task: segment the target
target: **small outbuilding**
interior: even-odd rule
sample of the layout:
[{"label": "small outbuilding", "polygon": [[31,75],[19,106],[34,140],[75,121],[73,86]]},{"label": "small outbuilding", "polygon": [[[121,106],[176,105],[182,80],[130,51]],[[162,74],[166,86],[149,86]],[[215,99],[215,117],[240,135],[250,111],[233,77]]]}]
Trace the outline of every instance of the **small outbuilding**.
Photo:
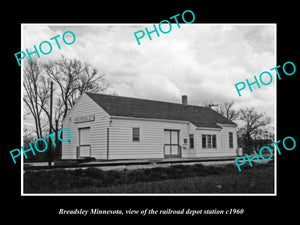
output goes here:
[{"label": "small outbuilding", "polygon": [[187,100],[187,96],[182,96],[182,104],[142,99],[101,94],[89,93],[83,93],[74,106],[63,120],[63,127],[68,129],[71,134],[71,138],[69,142],[63,143],[62,150],[62,159],[77,159],[91,157],[102,160],[123,159],[150,159],[175,157],[182,158],[207,157],[236,156],[237,144],[237,134],[236,129],[237,125],[210,108],[200,106],[188,105]]}]

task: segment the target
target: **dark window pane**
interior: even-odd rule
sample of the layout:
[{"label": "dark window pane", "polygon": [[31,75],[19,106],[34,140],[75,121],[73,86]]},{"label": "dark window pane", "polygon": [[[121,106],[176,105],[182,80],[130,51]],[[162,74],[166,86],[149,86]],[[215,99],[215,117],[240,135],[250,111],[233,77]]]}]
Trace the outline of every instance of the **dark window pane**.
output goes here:
[{"label": "dark window pane", "polygon": [[189,140],[190,148],[194,148],[194,135],[192,134],[189,135]]},{"label": "dark window pane", "polygon": [[131,140],[135,141],[139,141],[140,139],[140,135],[139,128],[132,128],[132,131],[133,139]]},{"label": "dark window pane", "polygon": [[217,148],[216,139],[216,135],[212,135],[212,142],[213,148]]},{"label": "dark window pane", "polygon": [[229,132],[229,148],[233,148],[233,133],[231,132]]},{"label": "dark window pane", "polygon": [[202,135],[202,148],[206,148],[206,135]]}]

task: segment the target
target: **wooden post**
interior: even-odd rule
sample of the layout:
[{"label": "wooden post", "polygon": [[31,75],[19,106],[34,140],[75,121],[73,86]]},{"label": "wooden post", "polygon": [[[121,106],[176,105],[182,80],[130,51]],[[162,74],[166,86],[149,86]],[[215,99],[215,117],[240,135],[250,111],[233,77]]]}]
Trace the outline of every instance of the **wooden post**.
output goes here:
[{"label": "wooden post", "polygon": [[[53,94],[53,82],[51,81],[50,99],[50,111],[49,126],[49,134],[53,133],[52,132],[52,110]],[[51,140],[49,137],[48,152],[48,166],[51,167],[51,161],[52,145]]]},{"label": "wooden post", "polygon": [[[60,147],[57,135],[56,136],[55,134],[55,146],[56,144],[55,150],[56,154],[55,154],[58,159],[61,159],[61,154]],[[55,130],[56,134],[57,134],[58,130],[58,119],[56,119],[55,122]]]},{"label": "wooden post", "polygon": [[109,128],[107,128],[107,160],[109,160]]}]

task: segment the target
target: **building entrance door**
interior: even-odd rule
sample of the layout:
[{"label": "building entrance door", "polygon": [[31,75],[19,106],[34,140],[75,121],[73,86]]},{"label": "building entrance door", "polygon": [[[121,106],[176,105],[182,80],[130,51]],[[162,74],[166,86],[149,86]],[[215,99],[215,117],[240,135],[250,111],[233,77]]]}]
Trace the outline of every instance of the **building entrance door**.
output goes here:
[{"label": "building entrance door", "polygon": [[181,157],[181,151],[179,143],[179,130],[164,130],[164,156],[165,158],[176,157]]},{"label": "building entrance door", "polygon": [[90,127],[86,128],[80,128],[79,131],[79,158],[91,157],[90,137]]}]

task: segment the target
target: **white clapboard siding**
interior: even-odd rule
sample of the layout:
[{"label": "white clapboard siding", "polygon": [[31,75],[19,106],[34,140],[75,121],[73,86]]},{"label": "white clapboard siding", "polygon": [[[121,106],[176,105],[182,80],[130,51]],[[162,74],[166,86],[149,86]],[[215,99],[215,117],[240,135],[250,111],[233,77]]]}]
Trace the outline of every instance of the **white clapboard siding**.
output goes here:
[{"label": "white clapboard siding", "polygon": [[[194,134],[194,147],[193,149],[189,149],[189,145],[187,149],[182,151],[182,156],[185,157],[212,157],[217,156],[215,157],[226,156],[235,156],[236,154],[237,143],[236,132],[236,128],[231,126],[222,126],[222,129],[210,129],[212,128],[204,129],[206,128],[197,129],[196,128],[191,126],[190,133]],[[216,143],[217,147],[215,148],[202,148],[202,134],[205,134],[216,135]],[[230,150],[229,145],[229,137],[228,133],[233,131],[233,142],[234,146]]]},{"label": "white clapboard siding", "polygon": [[[62,144],[62,159],[77,159],[77,147],[79,147],[79,128],[90,128],[90,135],[91,157],[104,160],[119,159],[139,159],[164,158],[164,129],[179,130],[179,144],[181,147],[181,154],[182,158],[202,157],[236,156],[237,142],[236,127],[231,125],[221,124],[217,124],[222,128],[198,128],[188,121],[162,120],[156,119],[128,118],[108,115],[99,105],[86,94],[83,94],[74,106],[68,113],[63,122],[63,127],[68,129],[72,135],[70,141]],[[207,134],[216,135],[217,148],[202,148],[202,134]],[[92,115],[95,117],[94,121],[75,123],[75,119],[80,117]],[[132,128],[139,128],[140,132],[140,141],[132,141]],[[194,149],[189,148],[189,134],[194,134]],[[233,148],[229,148],[229,132],[233,132]],[[184,139],[187,139],[187,143],[184,145]],[[109,135],[107,132],[109,128]]]},{"label": "white clapboard siding", "polygon": [[[198,130],[192,123],[182,123],[154,121],[127,119],[113,119],[110,126],[109,143],[109,159],[124,159],[147,158],[164,158],[164,153],[163,149],[164,143],[164,130],[166,129],[179,130],[179,142],[180,146],[183,146],[183,141],[186,137],[189,141],[189,134],[194,134],[194,148],[189,150],[189,143],[186,144],[187,148],[182,148],[181,152],[182,158],[203,157],[236,156],[236,136],[235,127],[223,127],[223,129],[204,129]],[[217,148],[206,149],[202,147],[202,134],[215,134],[217,139]],[[138,142],[132,140],[132,128],[137,127],[140,129],[140,141]],[[233,132],[234,148],[230,149],[229,148],[228,132]]]},{"label": "white clapboard siding", "polygon": [[[238,148],[237,141],[237,136],[236,127],[223,124],[225,125],[219,125],[222,126],[221,134],[222,140],[221,138],[223,148],[227,151],[232,152],[235,154],[236,154],[237,146]],[[233,148],[229,148],[229,132],[232,132],[233,134]]]},{"label": "white clapboard siding", "polygon": [[[91,153],[91,157],[95,157],[97,159],[106,159],[107,155],[107,128],[109,124],[109,115],[100,107],[88,96],[84,93],[78,100],[74,106],[68,113],[63,122],[63,127],[68,129],[71,134],[71,138],[69,142],[63,143],[62,150],[62,159],[76,159],[77,155],[76,149],[79,145],[79,128],[85,128],[90,127],[90,137]],[[90,115],[95,115],[95,120],[87,122],[75,123],[75,118]]]},{"label": "white clapboard siding", "polygon": [[[131,119],[112,119],[112,123],[110,124],[109,145],[109,159],[120,159],[153,158],[164,158],[164,152],[163,148],[164,144],[164,130],[166,129],[179,130],[179,144],[183,144],[182,143],[183,138],[187,138],[187,122],[183,123],[169,122],[153,121],[138,119],[137,120]],[[132,128],[136,127],[140,129],[140,141],[138,142],[132,140]]]}]

